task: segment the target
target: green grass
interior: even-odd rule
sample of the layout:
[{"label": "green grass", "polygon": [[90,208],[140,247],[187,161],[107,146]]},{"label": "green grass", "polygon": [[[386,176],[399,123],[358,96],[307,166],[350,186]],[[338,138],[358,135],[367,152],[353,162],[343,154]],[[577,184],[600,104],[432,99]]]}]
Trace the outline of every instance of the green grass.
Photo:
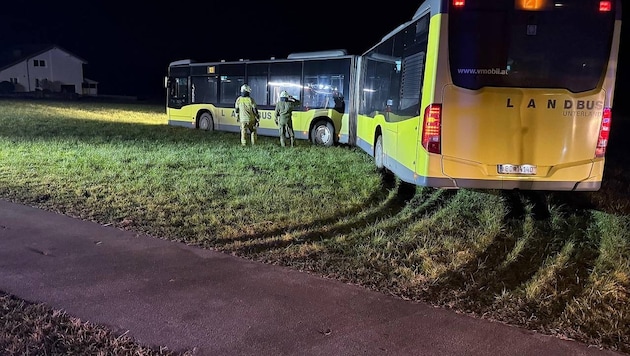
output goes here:
[{"label": "green grass", "polygon": [[622,123],[614,122],[603,187],[598,193],[550,193],[542,204],[546,215],[541,218],[537,196],[506,194],[496,191],[442,190],[409,186],[378,174],[369,156],[357,149],[345,147],[319,148],[301,140],[294,149],[279,147],[278,138],[261,137],[256,147],[241,147],[237,133],[206,132],[167,126],[163,107],[112,104],[0,101],[0,198],[185,243],[232,253],[246,258],[308,271],[411,299],[616,350],[630,353],[630,180],[623,138],[614,132],[623,132]]}]

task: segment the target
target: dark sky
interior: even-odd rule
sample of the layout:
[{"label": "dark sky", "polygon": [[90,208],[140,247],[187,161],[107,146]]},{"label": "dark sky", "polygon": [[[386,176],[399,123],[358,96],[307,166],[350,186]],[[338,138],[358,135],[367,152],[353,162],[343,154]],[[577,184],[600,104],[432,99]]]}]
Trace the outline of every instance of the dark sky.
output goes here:
[{"label": "dark sky", "polygon": [[[411,19],[421,0],[389,0],[379,4],[321,0],[307,2],[295,1],[197,1],[183,0],[171,1],[71,0],[61,1],[45,0],[5,0],[0,10],[0,46],[28,43],[54,43],[86,60],[85,76],[99,82],[99,91],[104,94],[134,95],[140,98],[159,99],[164,95],[163,80],[169,61],[189,58],[201,61],[252,59],[283,58],[293,52],[345,49],[350,53],[359,54],[368,49],[398,25]],[[630,47],[630,20],[623,27],[615,103],[615,107],[630,114],[630,104],[625,95],[628,91],[630,59],[626,47]]]},{"label": "dark sky", "polygon": [[411,19],[418,5],[413,1],[405,0],[389,1],[380,6],[339,5],[350,2],[319,0],[310,2],[266,1],[193,1],[185,0],[171,1],[67,0],[69,1],[13,0],[14,4],[3,2],[0,14],[0,47],[16,43],[54,43],[86,60],[84,75],[99,82],[100,93],[154,97],[163,95],[163,80],[169,61],[189,58],[202,61],[250,59],[285,58],[289,53],[343,48],[354,54],[360,54],[376,43],[399,24]]}]

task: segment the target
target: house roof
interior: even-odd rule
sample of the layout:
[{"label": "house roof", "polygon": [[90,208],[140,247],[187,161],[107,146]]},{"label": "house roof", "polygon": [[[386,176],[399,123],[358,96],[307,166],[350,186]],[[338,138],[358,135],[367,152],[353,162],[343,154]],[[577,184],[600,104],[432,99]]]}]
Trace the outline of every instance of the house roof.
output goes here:
[{"label": "house roof", "polygon": [[28,44],[24,45],[15,45],[0,49],[0,71],[6,68],[29,59],[43,53],[56,48],[76,58],[87,65],[87,61],[64,49],[57,45],[51,44]]}]

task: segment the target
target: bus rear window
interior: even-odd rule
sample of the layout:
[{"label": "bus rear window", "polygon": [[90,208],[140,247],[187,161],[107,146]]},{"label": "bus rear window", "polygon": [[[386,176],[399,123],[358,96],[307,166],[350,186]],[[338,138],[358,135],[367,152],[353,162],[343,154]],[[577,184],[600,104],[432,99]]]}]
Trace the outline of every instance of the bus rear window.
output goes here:
[{"label": "bus rear window", "polygon": [[452,6],[449,10],[449,56],[451,74],[455,85],[471,90],[489,86],[496,87],[563,88],[575,92],[583,92],[596,88],[606,71],[611,48],[615,17],[614,5],[610,11],[600,11],[601,0],[564,0],[560,1],[544,0],[466,0],[463,6]]}]

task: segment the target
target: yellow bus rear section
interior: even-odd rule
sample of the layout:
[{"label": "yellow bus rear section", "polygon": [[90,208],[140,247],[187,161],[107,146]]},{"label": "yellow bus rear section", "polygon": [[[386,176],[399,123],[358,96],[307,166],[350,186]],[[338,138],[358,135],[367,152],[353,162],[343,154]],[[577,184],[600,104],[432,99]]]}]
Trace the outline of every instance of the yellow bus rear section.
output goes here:
[{"label": "yellow bus rear section", "polygon": [[[488,186],[502,188],[520,188],[518,181],[523,180],[522,188],[536,186],[530,189],[567,190],[591,190],[599,188],[603,172],[603,158],[596,158],[595,153],[604,106],[605,91],[596,91],[581,95],[571,94],[564,90],[536,90],[532,89],[488,88],[472,91],[449,85],[443,89],[442,120],[442,154],[444,175],[454,178],[459,186],[474,186],[485,185],[474,181],[481,180],[492,181]],[[498,165],[530,165],[536,168],[536,174],[503,174],[498,172]]]}]

